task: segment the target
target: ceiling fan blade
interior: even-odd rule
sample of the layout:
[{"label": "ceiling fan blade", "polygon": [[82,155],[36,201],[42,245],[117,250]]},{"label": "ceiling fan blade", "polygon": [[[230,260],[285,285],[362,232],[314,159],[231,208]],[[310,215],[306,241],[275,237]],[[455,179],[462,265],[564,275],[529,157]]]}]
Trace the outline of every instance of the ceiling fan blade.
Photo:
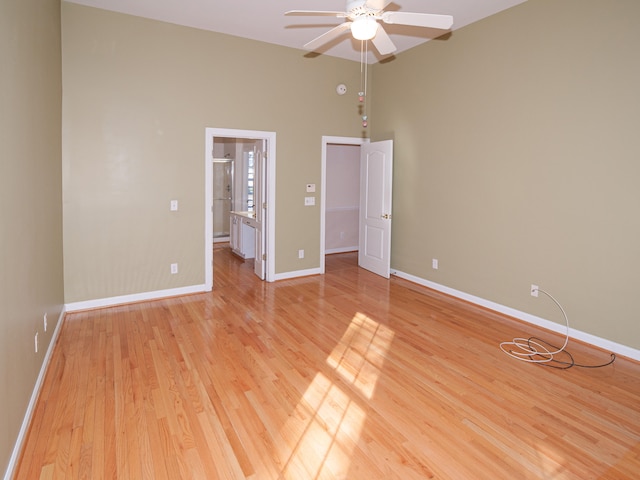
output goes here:
[{"label": "ceiling fan blade", "polygon": [[343,18],[347,17],[347,12],[331,11],[324,11],[302,10],[292,10],[285,12],[285,15],[294,16],[330,16],[334,17]]},{"label": "ceiling fan blade", "polygon": [[341,24],[328,31],[304,45],[305,49],[313,51],[317,48],[330,41],[336,38],[346,31],[351,29],[351,22],[345,22]]},{"label": "ceiling fan blade", "polygon": [[396,47],[391,40],[389,36],[382,27],[383,26],[379,25],[375,37],[371,40],[374,45],[378,51],[382,55],[387,55],[392,53],[396,51]]},{"label": "ceiling fan blade", "polygon": [[384,12],[380,17],[385,23],[406,25],[422,27],[427,27],[446,30],[451,28],[453,24],[453,17],[449,15],[444,15],[406,12],[397,12]]}]

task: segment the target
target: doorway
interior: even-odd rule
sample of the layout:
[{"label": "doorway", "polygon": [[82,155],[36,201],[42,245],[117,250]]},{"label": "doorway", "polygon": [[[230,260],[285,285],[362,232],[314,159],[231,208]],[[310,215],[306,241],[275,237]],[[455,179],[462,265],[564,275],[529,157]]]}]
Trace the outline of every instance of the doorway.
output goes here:
[{"label": "doorway", "polygon": [[[321,183],[322,187],[321,212],[320,274],[325,274],[325,254],[357,250],[359,231],[358,227],[359,193],[360,150],[362,145],[368,142],[368,138],[346,137],[322,136]],[[332,174],[333,168],[343,166],[345,174],[338,178]]]},{"label": "doorway", "polygon": [[[214,281],[213,260],[214,226],[214,214],[216,210],[214,191],[214,159],[234,159],[234,172],[231,187],[230,211],[246,211],[250,209],[255,216],[254,224],[256,240],[255,274],[270,282],[274,280],[275,270],[275,166],[276,136],[274,132],[211,128],[205,128],[205,290],[212,291]],[[224,219],[219,219],[220,223],[224,223]]]},{"label": "doorway", "polygon": [[[322,178],[320,260],[320,273],[325,274],[325,256],[327,252],[328,192],[336,193],[334,186],[328,187],[329,179],[327,173],[328,158],[333,150],[332,146],[341,147],[357,146],[358,167],[359,173],[356,188],[354,179],[352,185],[342,185],[342,189],[358,190],[359,199],[357,213],[357,223],[352,217],[350,221],[358,226],[357,244],[359,266],[388,279],[390,274],[390,262],[393,155],[393,140],[371,142],[367,139],[350,137],[336,137],[322,136],[322,143],[321,180]],[[341,227],[336,230],[342,235]],[[352,210],[347,205],[346,210]],[[338,152],[345,149],[338,148]]]}]

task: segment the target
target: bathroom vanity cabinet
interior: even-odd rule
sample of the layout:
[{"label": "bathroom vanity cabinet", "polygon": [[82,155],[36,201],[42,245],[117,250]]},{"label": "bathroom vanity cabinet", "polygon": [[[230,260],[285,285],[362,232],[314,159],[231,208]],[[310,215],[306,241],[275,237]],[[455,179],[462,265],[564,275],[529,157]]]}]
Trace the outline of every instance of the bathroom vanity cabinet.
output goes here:
[{"label": "bathroom vanity cabinet", "polygon": [[255,230],[256,222],[252,212],[230,212],[230,246],[233,253],[245,259],[255,258],[255,240],[256,234]]}]

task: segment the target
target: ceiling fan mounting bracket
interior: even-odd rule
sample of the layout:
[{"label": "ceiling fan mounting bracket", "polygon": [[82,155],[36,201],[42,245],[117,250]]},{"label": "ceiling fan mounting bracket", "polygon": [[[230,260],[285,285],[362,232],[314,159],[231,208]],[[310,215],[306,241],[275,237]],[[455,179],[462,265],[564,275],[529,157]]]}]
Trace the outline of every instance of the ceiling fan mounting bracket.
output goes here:
[{"label": "ceiling fan mounting bracket", "polygon": [[376,18],[380,10],[370,8],[366,4],[366,0],[356,0],[347,2],[346,10],[347,14],[347,18],[353,21],[358,18],[365,17],[367,16]]}]

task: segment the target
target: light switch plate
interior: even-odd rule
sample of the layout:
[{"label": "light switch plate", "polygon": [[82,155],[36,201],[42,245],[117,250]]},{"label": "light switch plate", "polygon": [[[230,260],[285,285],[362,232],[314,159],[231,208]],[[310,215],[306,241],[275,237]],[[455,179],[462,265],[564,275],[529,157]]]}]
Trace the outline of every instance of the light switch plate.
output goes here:
[{"label": "light switch plate", "polygon": [[177,211],[178,209],[178,200],[171,200],[170,205],[170,211]]},{"label": "light switch plate", "polygon": [[314,206],[315,204],[315,197],[305,197],[305,206]]}]

